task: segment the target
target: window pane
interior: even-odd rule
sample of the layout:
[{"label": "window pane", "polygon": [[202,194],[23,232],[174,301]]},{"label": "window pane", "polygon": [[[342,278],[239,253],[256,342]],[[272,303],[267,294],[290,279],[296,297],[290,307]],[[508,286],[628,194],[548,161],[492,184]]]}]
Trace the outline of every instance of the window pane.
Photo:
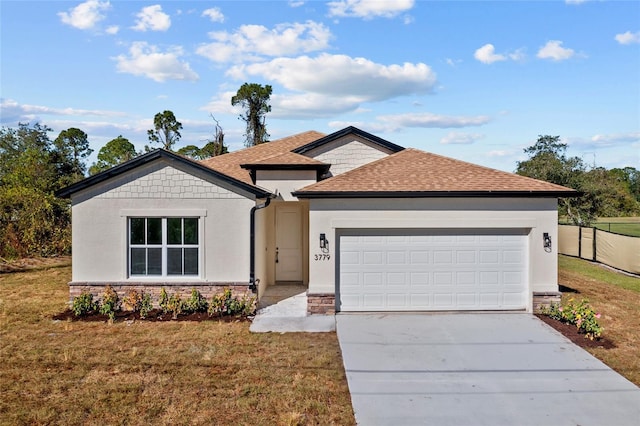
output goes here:
[{"label": "window pane", "polygon": [[162,275],[162,248],[148,248],[148,264],[147,275]]},{"label": "window pane", "polygon": [[182,248],[167,248],[167,275],[182,275]]},{"label": "window pane", "polygon": [[131,275],[146,275],[146,249],[142,248],[131,248],[131,257],[130,261],[131,265]]},{"label": "window pane", "polygon": [[147,244],[162,244],[162,222],[161,218],[147,218]]},{"label": "window pane", "polygon": [[184,275],[198,275],[198,248],[184,248]]},{"label": "window pane", "polygon": [[184,218],[184,244],[198,244],[198,218]]},{"label": "window pane", "polygon": [[130,244],[145,244],[145,235],[144,226],[145,218],[130,218]]},{"label": "window pane", "polygon": [[182,244],[182,218],[167,218],[167,244]]}]

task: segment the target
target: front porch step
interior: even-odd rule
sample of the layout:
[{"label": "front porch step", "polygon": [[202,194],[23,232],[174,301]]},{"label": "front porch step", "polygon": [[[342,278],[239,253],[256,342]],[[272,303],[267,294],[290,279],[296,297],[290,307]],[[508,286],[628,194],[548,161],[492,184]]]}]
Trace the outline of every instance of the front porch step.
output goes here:
[{"label": "front porch step", "polygon": [[307,287],[301,284],[275,284],[267,287],[263,295],[258,303],[258,309],[262,309],[294,296],[304,293],[306,298]]}]

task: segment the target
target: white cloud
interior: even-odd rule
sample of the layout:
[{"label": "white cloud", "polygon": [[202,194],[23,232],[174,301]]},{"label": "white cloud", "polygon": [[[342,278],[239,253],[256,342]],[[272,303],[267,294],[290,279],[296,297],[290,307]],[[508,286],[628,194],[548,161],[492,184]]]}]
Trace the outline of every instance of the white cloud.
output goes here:
[{"label": "white cloud", "polygon": [[299,7],[305,4],[305,1],[289,0],[288,5],[293,8]]},{"label": "white cloud", "polygon": [[566,5],[567,4],[576,5],[582,4],[588,1],[589,0],[565,0]]},{"label": "white cloud", "polygon": [[486,64],[491,64],[495,62],[511,60],[512,61],[520,62],[526,59],[525,48],[520,48],[513,51],[502,53],[496,53],[495,48],[493,44],[488,43],[477,49],[474,53],[474,58],[479,61]]},{"label": "white cloud", "polygon": [[493,150],[491,151],[487,151],[486,156],[490,158],[499,157],[497,158],[512,156],[510,155],[514,155],[515,152],[511,150]]},{"label": "white cloud", "polygon": [[619,43],[625,45],[636,43],[640,43],[640,31],[633,33],[632,34],[629,30],[627,32],[615,35],[615,40]]},{"label": "white cloud", "polygon": [[491,44],[486,44],[476,50],[474,54],[475,59],[486,64],[490,64],[499,61],[504,61],[507,59],[505,55],[495,53],[495,47]]},{"label": "white cloud", "polygon": [[605,135],[601,134],[594,135],[591,139],[591,141],[599,146],[609,146],[627,143],[640,142],[640,132],[628,132],[630,133],[625,133],[609,134]]},{"label": "white cloud", "polygon": [[268,62],[235,66],[229,69],[227,74],[239,80],[246,79],[247,76],[261,76],[266,80],[278,82],[287,89],[298,92],[320,94],[354,102],[380,101],[406,95],[431,92],[436,82],[436,74],[424,63],[410,63],[386,65],[375,63],[364,58],[354,58],[344,55],[332,55],[324,53],[314,58],[306,56],[294,58],[278,58]]},{"label": "white cloud", "polygon": [[136,16],[137,18],[136,25],[131,28],[137,31],[145,31],[149,30],[156,31],[165,31],[169,29],[171,25],[171,21],[170,16],[162,12],[162,5],[151,5],[143,8]]},{"label": "white cloud", "polygon": [[540,48],[536,56],[541,59],[550,59],[555,61],[559,61],[568,59],[574,56],[576,52],[572,49],[562,47],[563,42],[556,40],[549,40],[544,46]]},{"label": "white cloud", "polygon": [[113,35],[117,34],[119,31],[119,26],[115,25],[114,25],[106,28],[105,32],[108,34]]},{"label": "white cloud", "polygon": [[402,114],[379,116],[377,119],[388,124],[390,129],[396,129],[404,127],[431,128],[457,128],[481,126],[491,121],[489,116],[449,116],[430,113],[409,113],[407,114]]},{"label": "white cloud", "polygon": [[326,49],[332,36],[330,30],[321,23],[317,23],[312,20],[305,23],[281,24],[270,30],[262,25],[243,25],[233,33],[221,31],[208,33],[214,42],[202,45],[197,48],[197,53],[215,62],[219,62],[256,60],[265,56],[278,56],[289,55]]},{"label": "white cloud", "polygon": [[458,59],[446,58],[445,61],[448,65],[455,68],[458,64],[464,62],[460,59]]},{"label": "white cloud", "polygon": [[90,110],[73,108],[69,107],[63,108],[59,108],[37,105],[21,104],[14,100],[2,98],[0,101],[0,116],[3,123],[16,123],[22,121],[39,121],[40,117],[45,115],[50,116],[90,116],[113,117],[123,117],[127,115],[121,112],[102,110]]},{"label": "white cloud", "polygon": [[440,144],[471,144],[478,140],[483,138],[484,134],[472,133],[454,132],[450,132],[440,140]]},{"label": "white cloud", "polygon": [[131,45],[128,56],[122,55],[115,57],[118,72],[147,77],[158,82],[163,82],[167,80],[187,80],[194,81],[199,79],[198,74],[193,71],[188,63],[180,61],[183,51],[181,47],[173,47],[164,52],[159,51],[157,47],[144,42],[136,42]]},{"label": "white cloud", "polygon": [[102,12],[109,10],[111,6],[109,1],[102,2],[98,0],[87,0],[87,1],[69,9],[68,12],[59,12],[58,15],[63,23],[78,29],[87,30],[95,28],[97,24],[105,18],[105,16]]},{"label": "white cloud", "polygon": [[371,19],[379,17],[392,18],[400,14],[413,8],[414,4],[414,0],[342,0],[340,1],[333,1],[328,3],[330,17],[356,17],[366,19]]},{"label": "white cloud", "polygon": [[220,10],[219,8],[215,7],[214,8],[210,8],[203,11],[202,14],[203,17],[208,17],[211,21],[212,22],[217,22],[221,23],[224,22],[224,16]]}]

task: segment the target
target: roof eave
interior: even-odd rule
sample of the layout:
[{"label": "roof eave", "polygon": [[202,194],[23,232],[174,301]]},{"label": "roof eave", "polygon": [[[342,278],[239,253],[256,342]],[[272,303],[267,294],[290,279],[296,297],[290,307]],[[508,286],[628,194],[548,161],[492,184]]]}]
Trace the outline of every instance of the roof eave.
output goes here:
[{"label": "roof eave", "polygon": [[244,169],[251,170],[313,170],[328,171],[331,165],[322,163],[324,164],[241,164],[240,167]]},{"label": "roof eave", "polygon": [[398,152],[404,150],[405,148],[374,135],[352,126],[350,126],[343,129],[323,137],[312,142],[292,150],[291,152],[299,154],[303,154],[327,143],[345,136],[349,134],[354,134],[375,144],[388,149],[393,152]]},{"label": "roof eave", "polygon": [[54,192],[56,197],[64,198],[68,198],[75,193],[144,165],[161,158],[171,161],[175,161],[211,175],[216,178],[228,183],[254,195],[258,198],[268,198],[272,193],[246,183],[210,168],[205,166],[200,163],[181,156],[172,152],[161,149],[157,149],[87,178]]},{"label": "roof eave", "polygon": [[455,197],[470,198],[516,198],[520,197],[535,198],[545,198],[576,197],[582,195],[576,191],[296,191],[291,194],[298,198],[405,198],[451,198]]}]

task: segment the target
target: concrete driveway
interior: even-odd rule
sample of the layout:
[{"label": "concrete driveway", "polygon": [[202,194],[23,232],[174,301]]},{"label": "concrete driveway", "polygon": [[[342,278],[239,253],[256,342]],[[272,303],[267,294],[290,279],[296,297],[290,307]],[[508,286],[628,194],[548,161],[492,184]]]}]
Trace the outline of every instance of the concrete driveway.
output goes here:
[{"label": "concrete driveway", "polygon": [[338,334],[357,423],[361,425],[524,425],[640,425],[640,389],[530,314],[340,314],[336,316]]}]

